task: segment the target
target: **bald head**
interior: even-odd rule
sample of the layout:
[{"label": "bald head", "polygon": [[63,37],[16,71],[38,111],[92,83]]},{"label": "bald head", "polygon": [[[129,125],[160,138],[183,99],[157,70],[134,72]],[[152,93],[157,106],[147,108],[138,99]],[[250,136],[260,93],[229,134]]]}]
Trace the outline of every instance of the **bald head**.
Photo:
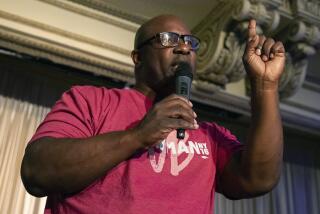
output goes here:
[{"label": "bald head", "polygon": [[178,24],[184,29],[188,29],[188,28],[184,22],[178,17],[173,15],[161,15],[153,18],[149,20],[140,26],[136,33],[134,45],[134,49],[138,49],[137,48],[142,42],[160,32],[165,31],[166,26],[170,25],[172,23]]},{"label": "bald head", "polygon": [[[180,35],[187,35],[191,34],[189,29],[183,21],[179,17],[172,15],[161,15],[151,19],[142,25],[137,31],[135,39],[134,50],[132,51],[131,56],[135,65],[136,88],[145,94],[149,94],[150,97],[155,96],[159,98],[167,96],[175,91],[175,74],[177,65],[181,62],[186,62],[192,67],[192,71],[195,71],[196,59],[196,52],[191,50],[191,46],[182,41],[178,45],[170,46],[162,46],[161,42],[157,40],[153,40],[155,35],[162,32],[173,32]],[[150,41],[150,45],[148,45],[148,40]],[[146,44],[145,46],[141,46],[141,44]]]}]

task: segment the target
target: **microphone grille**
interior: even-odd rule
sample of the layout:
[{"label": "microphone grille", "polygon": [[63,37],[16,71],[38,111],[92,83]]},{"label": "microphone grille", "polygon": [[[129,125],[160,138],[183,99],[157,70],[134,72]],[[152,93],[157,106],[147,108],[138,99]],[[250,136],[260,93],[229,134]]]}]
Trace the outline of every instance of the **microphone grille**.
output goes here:
[{"label": "microphone grille", "polygon": [[189,63],[185,62],[180,62],[177,67],[175,74],[176,77],[181,76],[186,76],[192,79],[193,78],[192,69]]}]

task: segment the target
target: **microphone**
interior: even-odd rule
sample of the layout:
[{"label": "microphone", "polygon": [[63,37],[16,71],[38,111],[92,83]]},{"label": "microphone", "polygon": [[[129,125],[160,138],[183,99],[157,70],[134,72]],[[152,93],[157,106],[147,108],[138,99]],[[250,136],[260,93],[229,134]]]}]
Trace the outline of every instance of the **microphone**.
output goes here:
[{"label": "microphone", "polygon": [[[190,98],[191,85],[193,77],[192,70],[190,64],[186,62],[180,62],[177,67],[175,75],[175,79],[176,93],[177,94],[184,97],[189,100]],[[185,135],[185,130],[180,128],[178,129],[177,130],[177,138],[180,139],[184,139]]]}]

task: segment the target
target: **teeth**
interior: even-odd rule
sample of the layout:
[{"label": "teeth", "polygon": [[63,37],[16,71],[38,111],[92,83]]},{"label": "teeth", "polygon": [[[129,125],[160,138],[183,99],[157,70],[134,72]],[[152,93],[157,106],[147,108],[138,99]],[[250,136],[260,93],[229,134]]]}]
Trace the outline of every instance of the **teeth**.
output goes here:
[{"label": "teeth", "polygon": [[178,64],[174,64],[176,65],[173,65],[173,69],[176,70],[178,68]]}]

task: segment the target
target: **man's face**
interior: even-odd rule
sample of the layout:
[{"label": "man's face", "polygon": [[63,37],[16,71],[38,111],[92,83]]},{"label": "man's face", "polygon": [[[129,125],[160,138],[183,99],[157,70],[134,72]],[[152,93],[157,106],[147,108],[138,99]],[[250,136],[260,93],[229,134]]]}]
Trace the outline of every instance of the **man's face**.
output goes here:
[{"label": "man's face", "polygon": [[[142,67],[143,74],[143,78],[148,87],[155,91],[157,95],[163,97],[175,92],[175,78],[174,80],[175,71],[179,62],[186,62],[190,64],[193,73],[195,72],[196,60],[196,56],[195,52],[191,50],[189,45],[185,44],[181,41],[178,46],[174,47],[163,47],[158,39],[154,39],[148,44],[143,46],[139,51],[140,59]],[[150,38],[158,33],[163,32],[174,32],[183,35],[191,34],[187,27],[180,20],[176,19],[166,19],[161,22],[161,24],[156,22],[156,23],[148,27],[146,33],[145,39]]]}]

